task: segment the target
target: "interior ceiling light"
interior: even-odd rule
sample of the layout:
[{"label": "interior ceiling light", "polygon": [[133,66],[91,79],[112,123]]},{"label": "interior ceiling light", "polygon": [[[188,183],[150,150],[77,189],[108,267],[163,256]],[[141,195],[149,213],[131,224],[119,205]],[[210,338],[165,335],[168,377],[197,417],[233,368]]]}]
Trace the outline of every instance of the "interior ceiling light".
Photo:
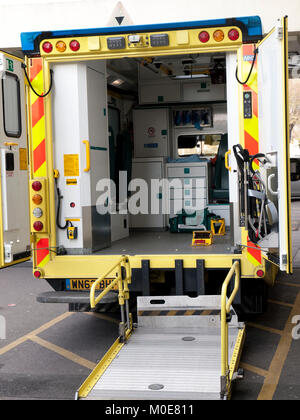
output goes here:
[{"label": "interior ceiling light", "polygon": [[122,79],[116,79],[114,80],[110,83],[110,84],[117,87],[122,85],[124,82]]},{"label": "interior ceiling light", "polygon": [[202,74],[193,74],[185,75],[187,74],[177,75],[171,76],[172,79],[193,79],[206,78],[209,76],[206,74],[200,73]]}]

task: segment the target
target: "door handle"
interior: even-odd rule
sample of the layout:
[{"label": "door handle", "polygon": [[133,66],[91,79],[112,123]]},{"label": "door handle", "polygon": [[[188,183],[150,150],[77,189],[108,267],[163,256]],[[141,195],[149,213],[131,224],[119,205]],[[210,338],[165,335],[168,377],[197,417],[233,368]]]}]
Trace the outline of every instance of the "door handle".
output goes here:
[{"label": "door handle", "polygon": [[88,140],[83,140],[83,144],[85,144],[86,150],[86,169],[85,167],[84,172],[89,172],[90,170],[90,144]]},{"label": "door handle", "polygon": [[18,146],[20,144],[13,142],[4,142],[4,146],[10,147],[14,146]]},{"label": "door handle", "polygon": [[275,192],[272,188],[271,182],[272,184],[272,180],[276,175],[274,174],[270,174],[268,178],[268,190],[272,193],[270,194],[278,196],[279,192],[278,190],[276,191]]},{"label": "door handle", "polygon": [[231,155],[231,150],[228,150],[225,154],[225,166],[228,171],[231,172],[231,167],[229,165],[228,160],[230,153]]}]

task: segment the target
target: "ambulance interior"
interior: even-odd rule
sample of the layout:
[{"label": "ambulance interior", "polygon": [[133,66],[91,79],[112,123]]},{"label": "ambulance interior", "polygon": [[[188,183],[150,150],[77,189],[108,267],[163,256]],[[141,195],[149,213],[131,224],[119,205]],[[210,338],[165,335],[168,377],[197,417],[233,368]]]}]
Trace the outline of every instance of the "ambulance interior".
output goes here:
[{"label": "ambulance interior", "polygon": [[[64,252],[75,255],[86,254],[112,255],[121,254],[133,255],[162,254],[221,254],[230,253],[237,240],[239,229],[232,224],[233,212],[239,212],[229,189],[229,172],[225,166],[225,156],[230,144],[236,144],[238,132],[238,112],[234,113],[233,119],[228,125],[227,100],[238,101],[229,90],[228,83],[235,83],[235,91],[237,95],[237,84],[234,78],[236,62],[236,53],[220,53],[136,58],[129,58],[53,64],[52,112],[54,168],[59,170],[59,176],[56,180],[56,204],[57,246]],[[214,236],[211,246],[192,246],[193,231],[210,231],[212,218],[216,234],[224,222],[226,229],[221,236]],[[164,179],[171,183],[171,187],[160,182]],[[107,179],[112,180],[111,187],[107,186]],[[142,190],[146,182],[148,193]]]}]

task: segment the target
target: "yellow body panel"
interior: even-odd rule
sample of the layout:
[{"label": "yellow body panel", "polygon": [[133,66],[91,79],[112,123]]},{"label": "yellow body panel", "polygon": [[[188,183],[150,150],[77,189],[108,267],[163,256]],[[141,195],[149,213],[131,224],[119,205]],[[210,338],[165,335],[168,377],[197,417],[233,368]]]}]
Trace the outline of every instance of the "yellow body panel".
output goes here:
[{"label": "yellow body panel", "polygon": [[[234,51],[238,51],[238,61],[242,62],[243,58],[242,47],[242,35],[240,29],[235,27],[224,27],[225,39],[221,42],[216,42],[213,38],[213,33],[217,28],[200,29],[209,33],[211,39],[206,43],[200,43],[199,38],[199,29],[165,31],[169,37],[169,45],[165,47],[151,47],[148,43],[150,35],[156,33],[140,34],[141,42],[135,45],[130,45],[128,41],[129,34],[124,35],[126,39],[126,45],[124,49],[110,51],[107,47],[107,36],[89,36],[75,37],[81,46],[78,52],[72,52],[69,47],[69,42],[75,38],[63,38],[67,49],[63,52],[59,52],[55,49],[55,45],[60,39],[46,39],[41,42],[40,49],[43,60],[43,91],[47,91],[51,80],[50,71],[51,63],[85,60],[108,59],[126,57],[149,57],[167,55]],[[173,255],[137,255],[129,257],[132,268],[141,268],[141,263],[143,259],[149,260],[151,269],[168,268],[175,268],[175,259],[182,259],[185,268],[195,268],[197,260],[201,259],[205,260],[205,268],[231,268],[233,258],[241,260],[241,276],[256,278],[256,272],[258,268],[265,270],[265,263],[264,259],[260,262],[250,257],[247,251],[247,235],[245,231],[242,235],[242,250],[240,255],[234,254],[225,254]],[[43,265],[44,278],[64,278],[69,277],[76,278],[97,277],[109,267],[112,261],[117,260],[120,256],[83,255],[73,256],[57,256],[55,252],[49,252],[47,263]],[[53,160],[53,153],[51,93],[44,99],[45,115],[46,159],[45,170],[48,181],[49,207],[49,232],[47,236],[49,243],[49,250],[55,250],[56,244],[55,200],[51,197],[55,197],[55,182]],[[228,31],[233,28],[239,31],[240,35],[239,40],[233,41],[228,39]],[[48,54],[43,52],[42,44],[48,41],[54,46],[52,52]],[[243,146],[244,130],[244,121],[241,116],[240,127],[240,142]],[[254,75],[250,79],[253,89],[257,91],[257,82]],[[251,128],[253,135],[257,138],[256,121]],[[240,99],[240,115],[243,116],[242,103]],[[31,132],[31,145],[35,140]],[[40,235],[35,235],[35,243]],[[32,99],[29,94],[29,105]],[[242,87],[239,92],[242,94]],[[244,74],[240,74],[241,79]],[[246,66],[243,73],[247,70]]]},{"label": "yellow body panel", "polygon": [[[110,58],[137,56],[150,56],[167,55],[188,52],[185,50],[210,51],[216,51],[228,49],[233,50],[242,44],[242,31],[238,28],[233,26],[224,28],[224,40],[220,42],[215,41],[213,35],[217,28],[206,28],[175,31],[164,31],[164,34],[168,34],[169,38],[169,45],[162,47],[154,47],[150,46],[150,35],[161,34],[161,32],[157,32],[135,34],[141,37],[141,42],[134,44],[129,42],[130,34],[123,35],[126,41],[125,48],[112,50],[107,47],[107,39],[112,36],[98,36],[100,37],[91,36],[75,37],[80,44],[80,48],[77,52],[73,52],[69,46],[70,42],[75,38],[62,38],[66,45],[66,50],[62,52],[57,51],[55,46],[59,39],[44,39],[40,45],[40,51],[42,56],[53,61],[62,60],[74,60],[100,58]],[[228,32],[232,29],[236,29],[240,35],[236,41],[231,41],[228,37]],[[207,31],[210,37],[209,41],[205,43],[199,42],[199,32]],[[52,52],[48,53],[44,52],[42,46],[46,42],[50,42],[53,46]]]}]

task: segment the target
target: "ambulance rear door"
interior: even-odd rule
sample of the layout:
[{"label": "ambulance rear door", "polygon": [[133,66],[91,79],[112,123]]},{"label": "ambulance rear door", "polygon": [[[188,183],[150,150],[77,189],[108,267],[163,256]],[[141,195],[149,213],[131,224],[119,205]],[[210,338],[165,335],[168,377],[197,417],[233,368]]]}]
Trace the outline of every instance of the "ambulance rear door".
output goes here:
[{"label": "ambulance rear door", "polygon": [[[267,156],[269,163],[261,170],[265,181],[268,199],[276,206],[269,205],[270,212],[269,216],[274,222],[271,234],[259,243],[267,258],[273,263],[279,266],[282,271],[292,273],[291,223],[291,208],[289,144],[288,69],[287,17],[279,20],[273,30],[259,43],[257,56],[258,64],[258,107],[259,129],[259,151]],[[276,208],[278,221],[276,223],[276,215],[273,208]]]},{"label": "ambulance rear door", "polygon": [[28,158],[27,133],[24,76],[22,66],[23,60],[0,51],[0,172],[1,176],[0,189],[0,268],[21,262],[29,258],[30,254],[29,213],[28,192]]}]

